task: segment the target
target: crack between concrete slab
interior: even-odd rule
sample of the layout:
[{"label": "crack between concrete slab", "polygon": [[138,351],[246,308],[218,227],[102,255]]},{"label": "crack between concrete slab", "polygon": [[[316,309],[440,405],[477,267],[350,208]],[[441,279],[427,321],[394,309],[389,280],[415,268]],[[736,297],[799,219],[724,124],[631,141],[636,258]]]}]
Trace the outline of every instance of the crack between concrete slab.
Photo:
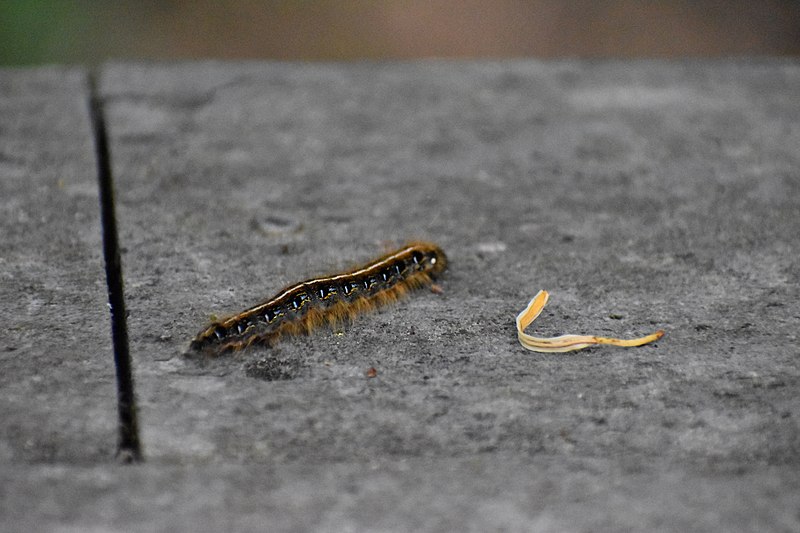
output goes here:
[{"label": "crack between concrete slab", "polygon": [[89,107],[95,147],[100,197],[100,203],[104,258],[108,291],[108,301],[111,317],[112,339],[116,372],[119,427],[119,435],[117,457],[121,462],[130,463],[138,462],[143,459],[137,421],[137,411],[127,328],[127,316],[125,307],[123,278],[115,210],[111,159],[102,99],[98,91],[95,75],[92,72],[89,76]]}]

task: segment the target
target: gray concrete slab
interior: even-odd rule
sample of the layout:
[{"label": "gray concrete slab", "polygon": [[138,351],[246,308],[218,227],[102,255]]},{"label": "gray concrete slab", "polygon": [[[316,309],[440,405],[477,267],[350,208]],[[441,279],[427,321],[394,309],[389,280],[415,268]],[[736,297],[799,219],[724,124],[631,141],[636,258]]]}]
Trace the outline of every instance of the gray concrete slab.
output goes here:
[{"label": "gray concrete slab", "polygon": [[[3,471],[5,525],[105,529],[464,530],[616,531],[620,530],[791,531],[800,527],[797,325],[800,146],[799,64],[785,61],[593,62],[429,62],[379,64],[190,63],[108,65],[100,89],[107,99],[135,367],[146,465],[130,468],[112,465],[75,466],[72,456],[48,464],[10,450]],[[187,360],[180,354],[210,315],[239,311],[294,281],[352,266],[412,237],[439,242],[452,260],[440,295],[423,292],[339,332],[321,331],[274,347],[210,361]],[[524,352],[515,339],[513,317],[539,288],[551,290],[552,302],[536,331],[636,335],[664,327],[668,335],[655,345],[633,350],[598,348],[567,356]],[[267,380],[276,365],[291,379]],[[50,402],[63,389],[52,388],[41,399]],[[65,428],[59,438],[68,443],[75,431]]]},{"label": "gray concrete slab", "polygon": [[83,70],[57,67],[0,71],[0,263],[0,321],[4,325],[0,341],[0,418],[3,428],[0,438],[0,464],[47,461],[92,464],[114,454],[116,433],[114,370],[111,352],[98,211],[97,184],[93,147],[87,112],[86,74]]}]

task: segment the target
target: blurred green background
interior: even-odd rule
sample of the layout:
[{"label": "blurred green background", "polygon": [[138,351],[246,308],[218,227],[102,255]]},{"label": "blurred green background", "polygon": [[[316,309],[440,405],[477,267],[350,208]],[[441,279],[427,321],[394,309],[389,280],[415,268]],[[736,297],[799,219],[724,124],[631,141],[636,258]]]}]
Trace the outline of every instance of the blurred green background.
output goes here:
[{"label": "blurred green background", "polygon": [[187,59],[191,58],[328,60],[369,58],[460,57],[646,57],[760,55],[800,55],[800,1],[694,0],[611,0],[607,1],[569,0],[442,0],[336,1],[327,0],[239,1],[7,0],[0,0],[0,65],[75,63],[93,65],[108,59]]}]

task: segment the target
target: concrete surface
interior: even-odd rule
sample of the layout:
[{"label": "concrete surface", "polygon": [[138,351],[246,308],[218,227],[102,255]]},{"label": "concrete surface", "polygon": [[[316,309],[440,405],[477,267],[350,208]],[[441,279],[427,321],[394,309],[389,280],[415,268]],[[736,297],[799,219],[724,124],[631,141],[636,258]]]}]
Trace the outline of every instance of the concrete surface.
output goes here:
[{"label": "concrete surface", "polygon": [[105,462],[115,449],[115,424],[113,366],[99,218],[96,171],[86,101],[86,79],[83,71],[58,68],[35,70],[0,70],[0,259],[0,323],[4,324],[0,340],[0,413],[0,461],[2,465],[47,463],[86,464]]},{"label": "concrete surface", "polygon": [[[787,61],[582,62],[432,62],[319,64],[252,63],[114,64],[103,69],[100,86],[107,105],[145,463],[128,467],[114,464],[115,403],[84,72],[65,68],[0,72],[3,306],[0,466],[0,530],[197,530],[656,531],[797,531],[800,527],[800,373],[797,342],[800,221],[800,63]],[[267,349],[210,361],[187,360],[180,354],[210,316],[236,312],[303,278],[348,268],[412,237],[439,242],[452,260],[440,295],[425,291],[339,332],[323,331]],[[632,336],[664,327],[668,335],[655,345],[636,349],[596,348],[575,354],[544,355],[525,352],[516,341],[512,318],[541,287],[553,296],[535,331]]]}]

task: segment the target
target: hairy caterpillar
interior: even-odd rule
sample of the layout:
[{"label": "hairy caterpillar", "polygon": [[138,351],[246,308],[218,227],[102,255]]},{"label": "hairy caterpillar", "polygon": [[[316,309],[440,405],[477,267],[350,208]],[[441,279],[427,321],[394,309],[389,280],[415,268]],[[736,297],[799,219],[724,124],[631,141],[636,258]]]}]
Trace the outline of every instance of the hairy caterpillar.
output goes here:
[{"label": "hairy caterpillar", "polygon": [[392,303],[413,289],[431,285],[434,278],[443,272],[447,265],[447,257],[437,245],[426,242],[414,242],[383,256],[363,266],[341,274],[310,279],[285,288],[275,296],[238,314],[213,322],[199,332],[190,345],[189,352],[219,355],[226,352],[242,350],[254,344],[271,345],[281,337],[307,333],[325,324],[333,325],[352,320],[359,314]]}]

